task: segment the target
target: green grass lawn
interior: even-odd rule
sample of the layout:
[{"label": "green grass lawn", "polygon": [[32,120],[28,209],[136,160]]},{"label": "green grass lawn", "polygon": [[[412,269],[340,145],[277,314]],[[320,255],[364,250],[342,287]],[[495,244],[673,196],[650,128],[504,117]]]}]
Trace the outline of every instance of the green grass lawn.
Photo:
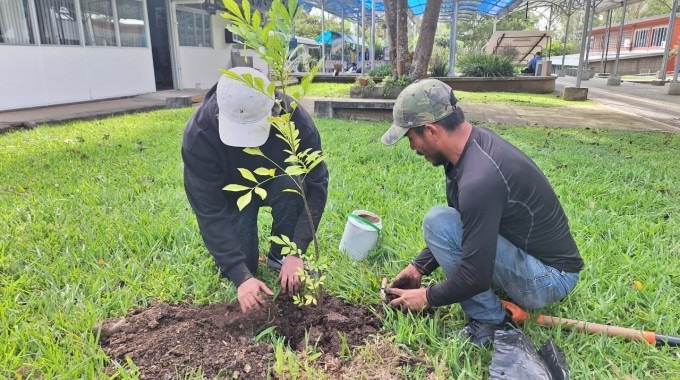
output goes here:
[{"label": "green grass lawn", "polygon": [[[80,122],[0,135],[0,378],[84,379],[109,378],[101,372],[108,362],[89,330],[97,322],[156,300],[173,302],[190,299],[197,303],[235,302],[235,288],[220,280],[210,254],[205,250],[183,190],[180,145],[182,130],[191,109],[161,111],[88,122]],[[566,209],[575,238],[587,264],[579,284],[567,300],[540,311],[551,315],[680,335],[680,169],[680,135],[589,130],[494,126],[495,130],[532,156],[552,182]],[[329,292],[361,305],[377,305],[379,278],[394,276],[422,248],[421,219],[431,206],[445,203],[443,172],[409,150],[404,141],[389,149],[378,141],[389,124],[334,120],[318,120],[331,177],[328,203],[319,233],[323,253],[332,257],[327,285]],[[627,342],[621,339],[541,327],[531,323],[524,328],[537,346],[552,338],[565,351],[573,379],[680,379],[680,350]],[[437,309],[433,316],[412,316],[389,312],[385,321],[386,333],[395,335],[395,342],[442,367],[448,378],[486,378],[492,352],[467,345],[454,334],[465,323],[458,305]],[[355,209],[367,209],[382,216],[384,230],[377,249],[366,260],[356,263],[337,250],[348,213]],[[276,274],[264,269],[265,280],[276,289]],[[115,378],[130,378],[122,368]],[[262,227],[261,242],[266,241],[266,227]],[[439,270],[432,280],[442,279]]]},{"label": "green grass lawn", "polygon": [[[561,97],[555,94],[536,94],[520,93],[498,92],[479,92],[457,91],[454,87],[454,92],[457,98],[463,103],[485,103],[539,107],[554,107],[575,106],[587,104],[590,105],[595,104],[590,101],[576,103],[563,100]],[[320,82],[318,83],[313,83],[307,95],[305,96],[316,97],[345,97],[349,98],[350,88],[353,84],[345,83],[328,83]],[[299,85],[289,86],[289,91],[299,91]]]}]

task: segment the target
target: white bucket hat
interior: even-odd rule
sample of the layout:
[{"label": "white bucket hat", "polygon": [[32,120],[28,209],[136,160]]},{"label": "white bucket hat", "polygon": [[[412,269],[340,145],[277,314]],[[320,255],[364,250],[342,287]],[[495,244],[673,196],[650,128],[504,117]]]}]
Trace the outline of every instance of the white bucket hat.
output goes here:
[{"label": "white bucket hat", "polygon": [[[220,77],[217,87],[217,102],[219,110],[219,133],[221,141],[226,145],[237,147],[258,147],[266,143],[270,130],[270,125],[267,119],[271,114],[272,107],[275,103],[274,99],[251,87],[224,74]],[[230,71],[241,76],[249,74],[256,78],[263,78],[265,90],[270,83],[267,77],[258,70],[248,67],[233,67]]]}]

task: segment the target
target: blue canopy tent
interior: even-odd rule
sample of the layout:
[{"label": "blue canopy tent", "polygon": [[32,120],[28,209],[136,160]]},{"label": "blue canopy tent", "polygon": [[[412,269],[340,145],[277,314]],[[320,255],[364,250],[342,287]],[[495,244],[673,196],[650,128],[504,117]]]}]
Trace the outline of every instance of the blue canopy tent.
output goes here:
[{"label": "blue canopy tent", "polygon": [[328,45],[333,44],[337,40],[341,39],[347,42],[352,44],[356,44],[356,41],[350,36],[346,34],[343,34],[333,31],[326,30],[323,34],[319,34],[314,40],[319,43],[324,43]]}]

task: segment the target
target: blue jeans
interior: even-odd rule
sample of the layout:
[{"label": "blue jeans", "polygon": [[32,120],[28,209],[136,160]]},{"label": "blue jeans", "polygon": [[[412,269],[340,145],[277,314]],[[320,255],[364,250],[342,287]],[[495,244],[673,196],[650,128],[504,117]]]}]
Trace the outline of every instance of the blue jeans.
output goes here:
[{"label": "blue jeans", "polygon": [[[499,235],[491,287],[501,289],[519,306],[529,309],[541,308],[560,300],[567,296],[575,286],[579,277],[579,273],[567,273],[546,265]],[[425,241],[447,277],[453,276],[462,257],[462,221],[459,212],[454,208],[443,206],[435,206],[426,215],[423,222],[423,233]],[[491,288],[468,299],[460,302],[463,311],[470,318],[493,324],[502,322],[506,314],[498,297]]]}]

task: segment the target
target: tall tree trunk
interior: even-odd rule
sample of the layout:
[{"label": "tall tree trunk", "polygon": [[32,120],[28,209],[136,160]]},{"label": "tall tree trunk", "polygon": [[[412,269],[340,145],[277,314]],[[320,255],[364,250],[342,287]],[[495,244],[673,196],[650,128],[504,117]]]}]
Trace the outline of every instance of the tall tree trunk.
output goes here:
[{"label": "tall tree trunk", "polygon": [[408,47],[408,13],[409,9],[407,0],[396,0],[397,8],[397,53],[396,62],[398,78],[408,73],[409,74],[411,62]]},{"label": "tall tree trunk", "polygon": [[389,59],[392,64],[392,77],[398,77],[397,66],[397,7],[396,0],[384,0],[385,22],[387,27],[387,31],[389,44]]},{"label": "tall tree trunk", "polygon": [[410,77],[415,80],[420,79],[426,76],[432,52],[434,41],[442,0],[431,0],[426,3],[425,11],[423,15],[422,22],[418,39],[415,49],[413,60],[413,64],[410,71]]}]

